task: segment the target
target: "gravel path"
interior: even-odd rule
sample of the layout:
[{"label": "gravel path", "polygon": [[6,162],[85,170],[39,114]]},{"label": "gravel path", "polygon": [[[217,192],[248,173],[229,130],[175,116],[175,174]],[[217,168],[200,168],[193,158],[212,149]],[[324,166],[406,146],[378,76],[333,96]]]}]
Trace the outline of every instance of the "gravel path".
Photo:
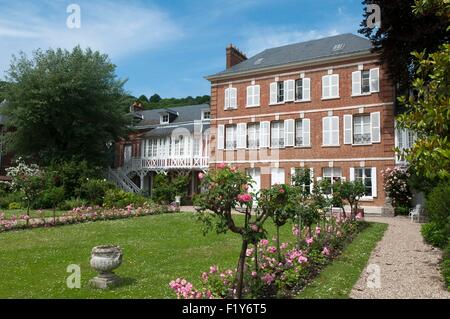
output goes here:
[{"label": "gravel path", "polygon": [[[390,224],[383,237],[372,253],[366,268],[350,294],[351,298],[376,298],[380,299],[397,298],[429,298],[450,299],[450,292],[446,291],[439,268],[439,262],[441,258],[441,251],[429,245],[424,243],[420,231],[420,223],[412,223],[405,217],[386,218],[380,217],[368,217],[366,220]],[[380,276],[374,276],[379,269]]]}]

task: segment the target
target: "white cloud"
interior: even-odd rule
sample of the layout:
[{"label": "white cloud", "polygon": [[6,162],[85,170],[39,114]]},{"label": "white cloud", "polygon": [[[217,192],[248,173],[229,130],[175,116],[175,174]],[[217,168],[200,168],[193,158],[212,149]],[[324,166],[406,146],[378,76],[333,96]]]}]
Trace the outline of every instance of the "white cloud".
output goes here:
[{"label": "white cloud", "polygon": [[3,5],[0,15],[0,41],[2,45],[0,52],[0,71],[7,69],[12,54],[17,54],[20,50],[29,53],[38,48],[46,49],[60,47],[70,49],[79,44],[83,47],[88,47],[108,54],[115,60],[141,51],[155,49],[181,38],[183,34],[181,29],[166,12],[158,8],[131,1],[123,2],[109,2],[105,1],[87,2],[81,1],[81,29],[69,29],[66,24],[66,20],[69,15],[66,11],[67,3],[62,2],[44,3],[45,10],[31,4],[17,4]]}]

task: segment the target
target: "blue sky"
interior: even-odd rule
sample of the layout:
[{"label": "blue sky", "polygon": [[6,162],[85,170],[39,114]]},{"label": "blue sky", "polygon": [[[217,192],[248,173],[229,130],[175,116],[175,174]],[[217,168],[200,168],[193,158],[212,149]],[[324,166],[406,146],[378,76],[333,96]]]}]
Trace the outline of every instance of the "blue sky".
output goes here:
[{"label": "blue sky", "polygon": [[[73,0],[69,1],[57,0],[22,1],[10,0],[0,0],[0,73],[2,78],[9,65],[11,55],[23,51],[28,54],[38,48],[61,47],[70,49],[78,44],[98,50],[109,55],[113,63],[117,65],[117,75],[123,79],[128,79],[125,88],[133,95],[150,95],[157,93],[164,97],[180,97],[210,94],[209,82],[203,77],[223,70],[225,66],[225,48],[231,42],[250,56],[268,48],[348,32],[357,33],[363,10],[360,0],[280,0],[276,1],[260,0],[231,0],[227,1],[211,0],[171,0],[139,1]],[[77,3],[81,9],[81,29],[67,29],[66,20],[69,15],[66,11],[68,4]]]}]

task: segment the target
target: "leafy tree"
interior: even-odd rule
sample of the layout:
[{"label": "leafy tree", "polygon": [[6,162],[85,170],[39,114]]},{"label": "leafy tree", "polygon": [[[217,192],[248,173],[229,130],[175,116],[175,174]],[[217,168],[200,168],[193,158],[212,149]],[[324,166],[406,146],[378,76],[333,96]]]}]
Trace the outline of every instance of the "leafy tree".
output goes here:
[{"label": "leafy tree", "polygon": [[[366,25],[371,12],[365,12],[363,20],[359,32],[371,40],[375,48],[374,51],[380,53],[383,62],[387,65],[389,73],[395,84],[399,84],[399,92],[403,93],[408,90],[413,79],[415,68],[410,52],[415,51],[421,52],[425,49],[432,51],[436,50],[441,44],[448,41],[449,33],[446,29],[447,25],[447,19],[444,15],[438,16],[434,14],[430,14],[430,8],[444,2],[446,0],[427,0],[422,1],[408,0],[397,1],[387,0],[362,0],[364,6],[371,4],[379,5],[381,12],[381,28],[371,28]],[[412,10],[413,6],[420,5],[425,1],[431,4],[423,11],[427,14],[418,15],[414,14]]]},{"label": "leafy tree", "polygon": [[106,56],[88,49],[84,51],[79,47],[75,47],[71,52],[62,49],[42,51],[38,49],[30,59],[22,52],[19,57],[14,57],[7,73],[7,79],[10,84],[6,89],[5,96],[8,102],[3,112],[8,118],[8,125],[16,129],[8,134],[8,148],[19,155],[28,156],[44,165],[56,160],[65,160],[75,158],[99,165],[106,165],[109,152],[108,144],[125,133],[127,121],[122,109],[124,94],[123,81],[116,79],[115,67]]},{"label": "leafy tree", "polygon": [[[412,85],[414,92],[413,96],[399,98],[400,103],[405,107],[406,112],[400,115],[397,120],[399,126],[411,130],[416,134],[417,138],[412,148],[403,153],[409,163],[412,170],[420,176],[424,176],[430,179],[448,180],[450,176],[450,85],[450,43],[446,42],[436,52],[427,54],[425,50],[421,52],[413,52],[416,73]],[[414,12],[419,16],[432,10],[437,17],[447,17],[447,26],[450,31],[450,2],[442,0],[423,0],[418,2]]]},{"label": "leafy tree", "polygon": [[333,196],[335,193],[339,193],[339,195],[343,200],[347,201],[350,206],[350,217],[352,218],[356,215],[358,208],[358,204],[360,199],[365,193],[365,188],[364,184],[360,181],[347,181],[340,183],[335,183],[333,186]]},{"label": "leafy tree", "polygon": [[144,102],[149,102],[149,100],[145,95],[141,95],[138,99],[139,101]]},{"label": "leafy tree", "polygon": [[148,102],[153,103],[159,103],[161,101],[161,97],[157,94],[155,94],[151,96]]}]

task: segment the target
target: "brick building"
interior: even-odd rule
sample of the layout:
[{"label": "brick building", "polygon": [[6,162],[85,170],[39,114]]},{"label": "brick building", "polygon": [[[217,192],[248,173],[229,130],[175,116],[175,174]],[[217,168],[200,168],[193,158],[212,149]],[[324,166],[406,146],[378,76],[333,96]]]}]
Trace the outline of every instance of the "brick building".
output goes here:
[{"label": "brick building", "polygon": [[407,146],[409,139],[405,134],[396,134],[394,114],[395,98],[394,87],[378,55],[371,52],[371,43],[366,39],[350,34],[336,36],[269,49],[249,58],[231,44],[226,51],[226,70],[207,77],[211,84],[211,130],[212,134],[210,160],[210,167],[223,162],[247,171],[255,181],[254,189],[265,188],[275,183],[289,183],[297,168],[308,168],[314,180],[328,179],[332,183],[338,180],[362,180],[366,186],[366,194],[360,203],[368,213],[379,213],[385,202],[381,171],[398,163],[394,150],[395,145]]}]

